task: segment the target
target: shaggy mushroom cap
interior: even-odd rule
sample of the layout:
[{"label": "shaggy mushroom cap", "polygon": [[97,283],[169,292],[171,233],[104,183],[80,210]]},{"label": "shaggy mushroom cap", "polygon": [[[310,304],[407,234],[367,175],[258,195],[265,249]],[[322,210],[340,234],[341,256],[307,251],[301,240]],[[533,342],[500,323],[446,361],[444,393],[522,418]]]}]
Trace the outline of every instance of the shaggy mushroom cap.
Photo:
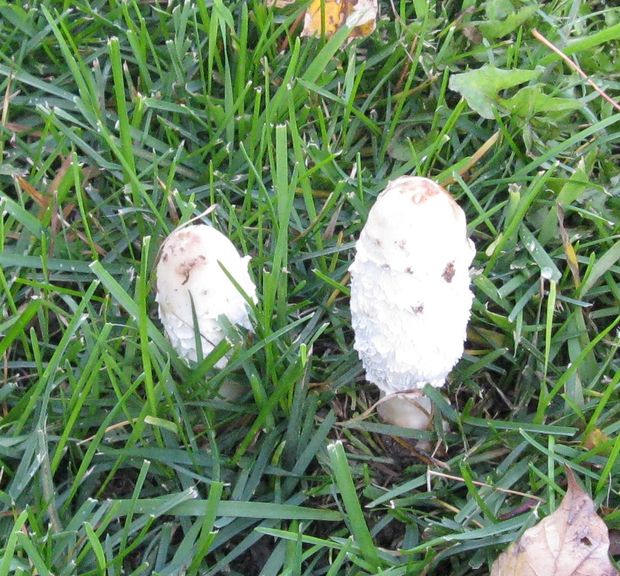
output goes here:
[{"label": "shaggy mushroom cap", "polygon": [[431,180],[419,177],[401,177],[389,183],[371,209],[356,246],[356,256],[350,269],[352,277],[350,302],[356,349],[365,368],[367,380],[375,384],[386,394],[422,388],[426,384],[442,386],[449,372],[462,355],[473,295],[470,290],[469,266],[475,254],[474,244],[467,238],[465,215],[448,192]]},{"label": "shaggy mushroom cap", "polygon": [[[192,309],[193,302],[204,356],[208,355],[225,337],[225,331],[220,320],[225,316],[228,323],[251,329],[248,306],[243,296],[225,273],[224,268],[252,301],[256,303],[256,288],[248,273],[249,256],[241,257],[234,246],[228,238],[210,226],[200,224],[182,227],[172,232],[163,244],[157,266],[157,301],[159,305],[159,315],[169,340],[179,355],[190,361],[197,361],[196,341]],[[224,356],[215,366],[222,369],[228,361]]]}]

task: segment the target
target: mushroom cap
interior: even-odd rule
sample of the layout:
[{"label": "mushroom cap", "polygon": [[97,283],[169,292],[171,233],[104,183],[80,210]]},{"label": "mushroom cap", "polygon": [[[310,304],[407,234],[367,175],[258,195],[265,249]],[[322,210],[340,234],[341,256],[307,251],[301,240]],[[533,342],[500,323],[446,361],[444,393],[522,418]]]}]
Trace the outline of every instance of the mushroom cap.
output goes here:
[{"label": "mushroom cap", "polygon": [[[163,243],[157,267],[157,300],[159,307],[159,315],[169,340],[179,355],[190,361],[197,361],[197,355],[192,306],[193,301],[204,357],[225,338],[226,333],[221,321],[223,316],[231,324],[251,329],[248,305],[241,293],[224,272],[223,267],[252,301],[256,303],[256,288],[248,273],[249,256],[241,257],[234,246],[228,238],[210,226],[200,224],[182,227],[172,232]],[[224,356],[215,366],[222,369],[228,361]]]},{"label": "mushroom cap", "polygon": [[426,383],[436,386],[442,386],[448,373],[461,356],[473,296],[470,290],[469,266],[475,254],[474,244],[467,238],[465,214],[448,193],[432,180],[419,177],[401,177],[389,183],[371,209],[356,246],[356,255],[351,268],[351,311],[355,340],[354,344],[365,368],[367,380],[374,383],[386,394],[422,388]]}]

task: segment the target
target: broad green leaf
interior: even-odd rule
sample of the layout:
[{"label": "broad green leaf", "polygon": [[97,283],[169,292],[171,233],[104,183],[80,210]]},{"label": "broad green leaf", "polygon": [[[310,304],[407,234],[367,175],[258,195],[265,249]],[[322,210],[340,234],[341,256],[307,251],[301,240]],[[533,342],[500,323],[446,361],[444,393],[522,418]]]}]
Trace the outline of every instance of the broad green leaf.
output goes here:
[{"label": "broad green leaf", "polygon": [[508,99],[500,99],[501,105],[511,112],[519,116],[527,118],[542,113],[553,113],[573,111],[582,107],[581,101],[575,99],[567,98],[554,97],[544,93],[542,84],[535,84],[521,89],[513,96]]},{"label": "broad green leaf", "polygon": [[537,6],[525,6],[516,12],[510,13],[503,19],[491,19],[488,21],[479,23],[478,28],[485,38],[492,40],[504,37],[510,34],[532,17],[536,12]]},{"label": "broad green leaf", "polygon": [[511,14],[515,12],[514,4],[509,0],[488,0],[485,4],[485,15],[488,20],[502,20],[506,18]]},{"label": "broad green leaf", "polygon": [[484,118],[491,119],[495,118],[493,112],[501,102],[500,91],[520,85],[537,77],[541,71],[520,69],[502,70],[488,64],[478,69],[463,73],[454,75],[450,78],[449,85],[450,89],[459,93],[464,97],[470,107]]}]

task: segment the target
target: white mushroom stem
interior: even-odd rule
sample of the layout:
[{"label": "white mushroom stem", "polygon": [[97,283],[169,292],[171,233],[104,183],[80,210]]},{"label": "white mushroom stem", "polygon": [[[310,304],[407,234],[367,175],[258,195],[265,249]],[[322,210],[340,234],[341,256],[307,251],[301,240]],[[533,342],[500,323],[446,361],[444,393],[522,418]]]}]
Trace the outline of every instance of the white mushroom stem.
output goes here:
[{"label": "white mushroom stem", "polygon": [[402,427],[420,430],[430,430],[432,427],[433,407],[430,398],[419,391],[405,393],[395,393],[381,399],[377,406],[377,411],[380,417],[387,422]]},{"label": "white mushroom stem", "polygon": [[[450,195],[440,186],[429,179],[417,177],[401,177],[389,183],[372,208],[356,246],[356,256],[351,268],[351,311],[356,347],[364,366],[367,380],[377,385],[384,394],[422,389],[427,383],[438,388],[443,385],[448,374],[462,354],[473,295],[470,290],[469,266],[475,254],[473,243],[467,238],[465,215]],[[391,400],[379,412],[387,420],[408,421],[401,415],[408,403],[392,407]],[[413,417],[410,422],[420,423]]]},{"label": "white mushroom stem", "polygon": [[[228,277],[226,271],[251,301],[256,303],[256,288],[248,273],[249,256],[241,257],[229,239],[212,227],[205,225],[192,225],[177,229],[166,239],[162,247],[157,267],[157,301],[159,305],[159,315],[170,342],[180,356],[191,362],[198,360],[196,329],[199,333],[202,355],[207,356],[226,336],[225,323],[251,329],[248,304],[242,293]],[[223,368],[227,362],[227,357],[223,357],[216,364],[216,368]],[[193,304],[197,325],[194,326]]]}]

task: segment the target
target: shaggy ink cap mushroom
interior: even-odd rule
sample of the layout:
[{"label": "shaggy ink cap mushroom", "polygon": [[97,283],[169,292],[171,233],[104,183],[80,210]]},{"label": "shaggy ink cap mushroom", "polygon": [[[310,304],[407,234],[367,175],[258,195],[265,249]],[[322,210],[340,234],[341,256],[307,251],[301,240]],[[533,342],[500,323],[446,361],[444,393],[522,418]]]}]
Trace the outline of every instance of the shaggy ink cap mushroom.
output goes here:
[{"label": "shaggy ink cap mushroom", "polygon": [[[252,302],[256,302],[256,288],[248,273],[249,256],[241,257],[230,240],[211,226],[200,224],[178,228],[167,237],[162,246],[156,272],[157,276],[157,299],[160,319],[170,342],[179,355],[189,361],[197,361],[196,341],[192,305],[193,300],[203,354],[207,355],[227,336],[221,320],[225,316],[227,323],[250,329],[249,308],[244,296],[226,274],[225,269]],[[216,364],[216,368],[223,368],[228,360],[224,356]]]},{"label": "shaggy ink cap mushroom", "polygon": [[[462,355],[473,295],[470,289],[469,267],[475,254],[474,244],[467,237],[465,214],[450,194],[432,180],[419,177],[400,177],[388,184],[371,209],[356,246],[356,254],[351,269],[351,313],[356,347],[366,372],[366,379],[380,387],[382,395],[419,390],[427,384],[438,387],[443,385],[449,372]],[[388,407],[389,398],[379,407],[380,415],[400,414],[403,410]]]}]

